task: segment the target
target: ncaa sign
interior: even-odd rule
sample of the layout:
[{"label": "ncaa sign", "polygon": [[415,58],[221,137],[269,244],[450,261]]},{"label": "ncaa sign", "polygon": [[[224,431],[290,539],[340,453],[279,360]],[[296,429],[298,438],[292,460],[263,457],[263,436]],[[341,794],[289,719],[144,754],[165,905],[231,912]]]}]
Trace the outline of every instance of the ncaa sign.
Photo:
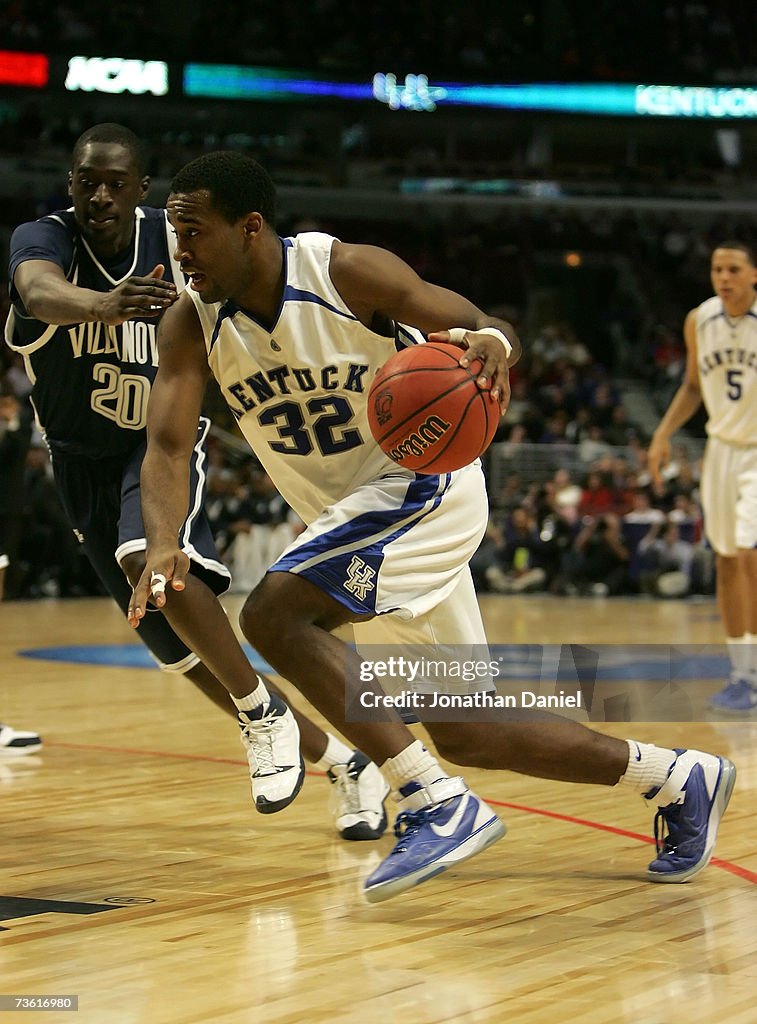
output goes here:
[{"label": "ncaa sign", "polygon": [[115,94],[127,92],[136,95],[151,93],[158,96],[165,95],[168,91],[168,65],[162,61],[143,61],[131,59],[75,56],[69,60],[65,88],[70,91],[98,92]]}]

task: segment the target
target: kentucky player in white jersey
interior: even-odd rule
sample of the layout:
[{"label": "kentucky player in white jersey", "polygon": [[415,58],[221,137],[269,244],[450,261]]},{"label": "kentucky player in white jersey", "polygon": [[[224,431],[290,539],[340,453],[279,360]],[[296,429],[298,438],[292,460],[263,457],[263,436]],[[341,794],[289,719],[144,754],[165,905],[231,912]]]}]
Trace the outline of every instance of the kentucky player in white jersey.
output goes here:
[{"label": "kentucky player in white jersey", "polygon": [[711,281],[716,294],[688,313],[684,327],[687,355],[684,379],[655,432],[649,452],[649,465],[655,479],[659,480],[661,467],[670,459],[670,437],[689,420],[703,402],[708,416],[706,427],[708,438],[702,468],[701,491],[706,535],[715,552],[718,601],[732,665],[731,677],[725,687],[710,700],[716,710],[739,715],[757,711],[757,268],[751,248],[743,242],[725,241],[712,250]]},{"label": "kentucky player in white jersey", "polygon": [[[376,372],[397,349],[425,341],[420,331],[386,319],[369,330],[348,308],[328,274],[334,238],[318,232],[282,240],[284,282],[282,304],[270,329],[232,303],[207,305],[199,291],[189,290],[207,342],[207,360],[245,436],[285,499],[309,526],[272,569],[300,574],[327,588],[332,595],[359,615],[391,612],[409,621],[432,609],[448,618],[442,629],[436,619],[411,634],[418,644],[441,638],[448,644],[487,644],[467,564],[479,543],[487,505],[483,476],[478,463],[457,474],[419,476],[401,470],[373,443],[367,419],[367,391]],[[457,587],[461,593],[449,610],[442,600]],[[362,531],[362,518],[371,515],[371,534]],[[431,572],[428,547],[438,548]],[[396,621],[385,626],[388,636],[395,636]],[[376,480],[381,480],[381,502],[377,501]],[[361,622],[356,628],[359,640],[366,629]],[[375,637],[380,621],[369,632]]]},{"label": "kentucky player in white jersey", "polygon": [[[337,500],[361,483],[388,471],[394,465],[377,447],[364,445],[370,435],[365,397],[376,371],[396,349],[424,341],[421,333],[386,321],[384,334],[365,328],[346,306],[328,274],[333,237],[311,232],[281,240],[285,280],[282,303],[271,329],[229,302],[220,307],[205,304],[197,291],[189,290],[208,339],[208,361],[242,430],[286,499],[303,519],[311,522],[325,505]],[[314,336],[322,339],[317,349],[310,342]]]},{"label": "kentucky player in white jersey", "polygon": [[[145,542],[140,505],[140,469],[144,452],[147,400],[159,362],[154,329],[163,311],[174,303],[185,281],[172,256],[172,233],[163,210],[141,205],[149,187],[144,146],[125,126],[105,123],[86,130],[74,146],[69,186],[73,207],[19,226],[11,239],[10,268],[12,308],[6,327],[6,342],[23,356],[32,387],[33,405],[51,453],[56,485],[66,514],[105,587],[124,612],[143,567]],[[388,790],[375,765],[301,714],[290,710],[275,689],[270,693],[237,644],[230,647],[238,656],[225,662],[221,678],[184,643],[184,621],[202,613],[202,600],[226,590],[231,575],[218,557],[203,508],[208,421],[203,419],[196,434],[188,479],[189,489],[179,534],[197,582],[167,613],[149,616],[142,638],[163,669],[185,674],[227,713],[239,713],[242,740],[249,760],[256,809],[269,813],[283,808],[295,797],[303,778],[298,725],[304,754],[327,772],[337,788],[337,828],[344,839],[376,839],[387,823],[382,801]],[[216,641],[221,645],[232,628],[221,623]],[[228,695],[246,697],[237,708]]]},{"label": "kentucky player in white jersey", "polygon": [[[487,516],[481,469],[476,465],[442,476],[415,476],[385,459],[366,427],[365,408],[371,373],[403,342],[418,339],[403,323],[431,337],[459,343],[461,363],[483,359],[477,382],[505,409],[509,396],[508,366],[521,352],[512,326],[490,317],[462,296],[422,280],[402,260],[385,250],[308,234],[300,240],[281,239],[275,231],[275,189],[265,170],[247,155],[208,153],[183,168],[174,179],[166,209],[177,234],[176,255],[191,285],[164,317],[159,334],[160,364],[148,410],[149,441],[142,472],[142,501],[148,543],[146,566],[130,604],[129,619],[136,628],[143,619],[151,592],[158,607],[168,607],[187,582],[187,558],[176,542],[187,492],[187,469],[195,423],[211,366],[250,443],[285,496],[306,517],[307,531],[274,565],[246,601],[239,621],[246,637],[344,733],[383,766],[402,810],[395,825],[398,845],[364,883],[368,900],[384,900],[483,850],[505,833],[499,818],[459,777],[449,778],[434,757],[389,708],[375,721],[345,710],[345,682],[362,681],[370,664],[333,632],[350,625],[360,631],[389,625],[383,640],[444,645],[484,639],[466,564],[485,528]],[[466,720],[425,722],[441,756],[461,764],[508,769],[549,778],[613,785],[622,781],[657,806],[669,832],[647,872],[654,881],[686,881],[707,864],[736,773],[730,761],[713,755],[617,740],[566,720],[515,721],[487,708],[466,711]],[[191,633],[192,649],[218,663],[232,653],[217,643],[216,626],[222,611],[217,603]],[[171,581],[157,595],[150,584],[154,573]],[[380,688],[366,680],[362,696],[381,698]]]}]

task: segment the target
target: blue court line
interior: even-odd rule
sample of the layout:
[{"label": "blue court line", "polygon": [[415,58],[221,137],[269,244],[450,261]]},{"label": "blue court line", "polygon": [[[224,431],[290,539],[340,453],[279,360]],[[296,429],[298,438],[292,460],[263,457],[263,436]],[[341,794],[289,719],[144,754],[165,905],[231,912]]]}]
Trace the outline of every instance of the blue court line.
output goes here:
[{"label": "blue court line", "polygon": [[[32,659],[80,664],[145,669],[157,669],[158,667],[147,649],[139,644],[124,644],[120,645],[78,645],[32,648],[16,651],[19,656]],[[272,673],[274,669],[246,643],[243,648],[256,671]]]}]

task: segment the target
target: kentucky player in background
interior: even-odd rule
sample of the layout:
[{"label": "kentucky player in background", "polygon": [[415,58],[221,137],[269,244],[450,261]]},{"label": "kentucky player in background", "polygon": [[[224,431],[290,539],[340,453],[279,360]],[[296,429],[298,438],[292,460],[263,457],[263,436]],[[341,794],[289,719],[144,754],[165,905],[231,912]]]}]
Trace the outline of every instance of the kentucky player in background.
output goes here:
[{"label": "kentucky player in background", "polygon": [[[166,209],[177,234],[176,254],[191,283],[165,316],[159,334],[161,361],[150,402],[148,447],[142,470],[142,499],[148,543],[146,568],[136,588],[128,617],[135,627],[143,621],[149,596],[165,608],[188,587],[201,588],[176,540],[188,492],[188,466],[203,393],[211,370],[250,445],[287,501],[308,525],[247,598],[239,621],[247,638],[346,735],[382,765],[401,810],[395,826],[398,844],[364,884],[369,901],[388,899],[479,852],[505,834],[497,815],[457,777],[449,777],[434,756],[391,711],[380,721],[359,721],[345,710],[345,681],[363,680],[364,661],[333,632],[350,626],[357,642],[422,644],[426,648],[487,643],[467,564],[488,524],[486,492],[479,462],[450,474],[420,476],[401,469],[384,455],[367,428],[367,397],[373,373],[401,345],[427,337],[459,344],[461,363],[482,359],[478,382],[505,409],[509,395],[509,367],[521,352],[512,326],[489,317],[466,298],[423,280],[393,253],[314,232],[282,239],[275,230],[275,188],[265,169],[243,153],[208,153],[184,167],[174,178]],[[468,710],[465,720],[426,722],[439,753],[454,763],[517,772],[557,780],[626,786],[643,795],[669,831],[647,873],[653,881],[685,882],[707,865],[735,777],[735,766],[720,756],[617,739],[551,716],[525,721]],[[217,645],[214,631],[224,611],[208,592],[208,617],[195,622],[190,644],[220,673],[229,649]],[[156,595],[151,583],[154,573],[171,582]]]},{"label": "kentucky player in background", "polygon": [[716,554],[717,596],[732,666],[729,683],[709,701],[716,710],[738,715],[757,711],[757,267],[752,249],[743,242],[733,240],[721,242],[711,253],[711,283],[716,294],[688,313],[683,329],[687,354],[684,379],[653,435],[648,462],[654,479],[661,480],[661,468],[671,458],[670,437],[691,418],[703,402],[708,416],[706,427],[708,438],[702,467],[701,492],[706,535]]},{"label": "kentucky player in background", "polygon": [[[103,584],[124,612],[144,565],[145,540],[140,507],[139,474],[145,447],[147,404],[158,363],[156,324],[186,284],[171,251],[175,241],[164,211],[141,205],[149,186],[144,145],[127,127],[103,123],[85,131],[75,144],[68,186],[74,207],[17,227],[11,240],[10,269],[12,308],[6,327],[6,342],[24,357],[35,413],[50,450],[55,479],[65,512]],[[376,839],[386,826],[383,802],[387,788],[374,764],[301,715],[294,716],[277,691],[257,675],[235,641],[229,624],[221,622],[215,642],[235,653],[221,682],[178,637],[206,614],[192,589],[175,599],[165,614],[152,614],[144,624],[143,639],[164,670],[185,674],[222,709],[238,716],[249,763],[254,797],[257,809],[267,813],[284,808],[297,794],[303,778],[298,721],[305,755],[328,771],[339,792],[337,825],[344,838]],[[219,560],[203,510],[206,419],[200,419],[192,451],[189,497],[178,533],[194,572],[210,589],[198,593],[219,594],[229,586],[229,572]]]}]

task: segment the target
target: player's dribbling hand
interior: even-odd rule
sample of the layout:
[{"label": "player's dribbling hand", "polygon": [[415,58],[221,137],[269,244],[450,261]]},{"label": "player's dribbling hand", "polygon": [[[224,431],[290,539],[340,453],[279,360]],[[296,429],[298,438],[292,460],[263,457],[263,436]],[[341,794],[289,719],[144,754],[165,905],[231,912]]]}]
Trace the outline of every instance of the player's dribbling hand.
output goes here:
[{"label": "player's dribbling hand", "polygon": [[466,349],[459,361],[461,366],[467,367],[477,359],[481,361],[482,367],[476,379],[477,385],[483,390],[491,390],[492,399],[499,402],[501,415],[505,414],[509,405],[511,394],[507,353],[501,341],[497,336],[485,333],[486,329],[482,328],[480,332],[474,331],[466,332],[461,342],[448,331],[434,332],[428,335],[428,341],[433,342],[459,344]]},{"label": "player's dribbling hand", "polygon": [[111,291],[103,295],[98,306],[98,319],[109,325],[117,325],[136,317],[154,319],[177,300],[178,294],[174,282],[162,280],[166,268],[159,263],[146,277],[133,276],[124,281]]},{"label": "player's dribbling hand", "polygon": [[149,601],[159,610],[166,605],[166,590],[167,586],[176,591],[184,591],[186,576],[189,569],[189,559],[182,551],[176,549],[172,552],[161,555],[151,554],[148,558],[145,568],[133,592],[127,613],[127,619],[132,628],[138,628],[140,622],[146,613]]},{"label": "player's dribbling hand", "polygon": [[649,472],[653,482],[657,484],[662,483],[662,467],[670,461],[672,452],[670,442],[666,439],[662,439],[653,437],[647,455],[647,463]]}]

